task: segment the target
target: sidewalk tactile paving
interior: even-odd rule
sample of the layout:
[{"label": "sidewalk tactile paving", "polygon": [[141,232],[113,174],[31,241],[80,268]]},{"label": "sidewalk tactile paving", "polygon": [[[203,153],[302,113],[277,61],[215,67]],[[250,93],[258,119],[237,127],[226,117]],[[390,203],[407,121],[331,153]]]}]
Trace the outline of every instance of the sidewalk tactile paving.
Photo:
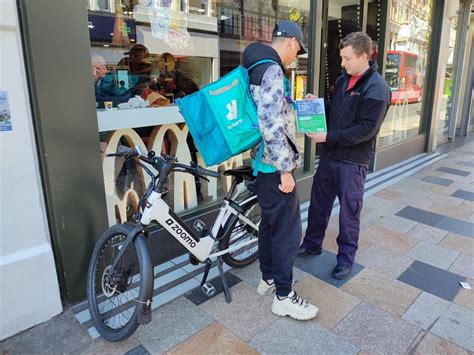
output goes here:
[{"label": "sidewalk tactile paving", "polygon": [[308,321],[296,321],[286,317],[274,322],[251,340],[250,345],[263,354],[280,354],[284,355],[297,353],[300,354],[339,354],[343,355],[350,354],[359,354],[359,349],[350,342],[339,337],[324,329],[314,322]]},{"label": "sidewalk tactile paving", "polygon": [[452,301],[458,293],[460,288],[459,282],[463,282],[467,279],[460,275],[433,266],[416,260],[397,280],[417,288],[449,301]]},{"label": "sidewalk tactile paving", "polygon": [[406,353],[412,343],[417,337],[420,332],[420,328],[391,314],[372,305],[363,302],[341,322],[334,328],[334,333],[348,341],[355,344],[363,350],[369,353],[382,354],[401,354]]}]

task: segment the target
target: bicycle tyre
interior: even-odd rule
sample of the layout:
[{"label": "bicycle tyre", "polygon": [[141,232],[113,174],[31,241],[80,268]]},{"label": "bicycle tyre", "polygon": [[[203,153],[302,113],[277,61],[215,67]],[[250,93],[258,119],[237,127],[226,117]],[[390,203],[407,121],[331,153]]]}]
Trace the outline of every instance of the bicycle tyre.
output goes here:
[{"label": "bicycle tyre", "polygon": [[[234,253],[227,253],[222,256],[225,263],[234,268],[241,268],[251,264],[258,258],[258,243],[249,245],[253,248],[253,251],[249,251],[247,255],[242,259],[238,259],[236,254],[240,252],[242,254],[239,250]],[[219,248],[222,250],[226,249],[230,246],[246,237],[258,236],[258,229],[256,232],[253,228],[247,229],[244,236],[232,240],[232,236],[241,231],[244,226],[238,218],[232,227],[232,231],[225,236],[219,243]],[[253,198],[244,202],[241,206],[243,210],[242,213],[248,218],[253,221],[253,223],[259,225],[261,218],[261,209],[258,203],[257,197],[253,195]]]},{"label": "bicycle tyre", "polygon": [[[121,279],[115,289],[111,288],[104,279],[107,275],[106,270],[111,264],[113,260],[113,254],[108,262],[103,262],[107,255],[106,249],[109,244],[114,242],[114,238],[121,237],[125,238],[134,226],[129,224],[117,224],[107,229],[99,239],[94,248],[89,266],[87,277],[87,299],[92,322],[100,335],[105,339],[112,342],[117,342],[125,339],[129,337],[135,332],[139,325],[137,315],[139,303],[134,301],[138,296],[144,287],[145,280],[143,276],[142,263],[146,251],[147,243],[145,236],[141,234],[137,236],[134,242],[130,244],[126,253],[126,257],[122,259],[125,266],[121,268],[122,274],[127,275],[125,281]],[[108,300],[128,294],[129,293],[132,297],[136,294],[135,298],[128,300],[126,304],[119,306],[112,301],[113,308],[103,307],[104,314],[101,313],[99,306],[103,304]],[[128,310],[129,319],[123,325],[118,328],[114,328],[109,324],[111,319],[118,318]],[[97,276],[101,276],[100,283],[99,293],[97,291]],[[136,254],[136,258],[132,260],[134,252]],[[120,250],[119,243],[116,250]],[[104,266],[102,273],[100,266]],[[114,316],[114,309],[118,311]],[[120,311],[125,306],[125,311]],[[137,275],[140,277],[137,282]],[[136,269],[131,268],[136,265]],[[112,293],[107,295],[107,291]],[[100,294],[101,289],[104,293]],[[145,244],[141,239],[143,237]],[[120,287],[120,291],[116,290]],[[127,258],[129,262],[125,261]]]}]

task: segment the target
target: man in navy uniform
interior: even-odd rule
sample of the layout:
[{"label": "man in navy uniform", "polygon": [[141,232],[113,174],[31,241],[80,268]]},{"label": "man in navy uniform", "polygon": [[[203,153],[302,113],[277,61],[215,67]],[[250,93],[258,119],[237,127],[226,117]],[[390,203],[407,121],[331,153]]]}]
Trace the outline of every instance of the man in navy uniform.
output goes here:
[{"label": "man in navy uniform", "polygon": [[372,39],[364,32],[355,32],[346,36],[340,43],[340,53],[342,60],[342,75],[336,80],[332,98],[326,109],[328,132],[324,133],[307,134],[313,141],[321,144],[320,162],[314,178],[308,217],[308,227],[303,242],[298,251],[298,255],[319,255],[322,251],[322,245],[335,199],[337,196],[340,204],[337,264],[331,273],[334,279],[342,279],[350,274],[358,246],[360,223],[360,214],[363,202],[364,188],[368,167],[372,157],[374,141],[384,119],[391,100],[390,90],[386,82],[377,71],[377,64],[369,61],[372,51]]}]

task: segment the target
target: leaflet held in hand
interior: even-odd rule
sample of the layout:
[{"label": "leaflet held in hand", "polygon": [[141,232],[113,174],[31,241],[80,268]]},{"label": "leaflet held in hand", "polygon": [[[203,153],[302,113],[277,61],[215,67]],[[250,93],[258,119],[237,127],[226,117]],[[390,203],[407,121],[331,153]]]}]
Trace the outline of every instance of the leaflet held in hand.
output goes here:
[{"label": "leaflet held in hand", "polygon": [[320,98],[316,98],[310,101],[306,100],[296,100],[297,122],[297,128],[299,132],[304,133],[327,133],[326,118],[324,104],[324,99]]}]

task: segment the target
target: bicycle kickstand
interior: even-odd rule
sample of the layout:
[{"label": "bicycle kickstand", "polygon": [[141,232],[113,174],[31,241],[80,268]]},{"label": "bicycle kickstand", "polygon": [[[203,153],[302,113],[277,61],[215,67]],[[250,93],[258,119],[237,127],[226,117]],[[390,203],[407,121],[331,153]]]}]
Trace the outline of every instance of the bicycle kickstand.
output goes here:
[{"label": "bicycle kickstand", "polygon": [[221,256],[217,258],[217,264],[220,276],[222,281],[226,303],[231,303],[232,299],[229,287],[227,281],[226,276],[223,269],[223,262],[224,262]]}]

